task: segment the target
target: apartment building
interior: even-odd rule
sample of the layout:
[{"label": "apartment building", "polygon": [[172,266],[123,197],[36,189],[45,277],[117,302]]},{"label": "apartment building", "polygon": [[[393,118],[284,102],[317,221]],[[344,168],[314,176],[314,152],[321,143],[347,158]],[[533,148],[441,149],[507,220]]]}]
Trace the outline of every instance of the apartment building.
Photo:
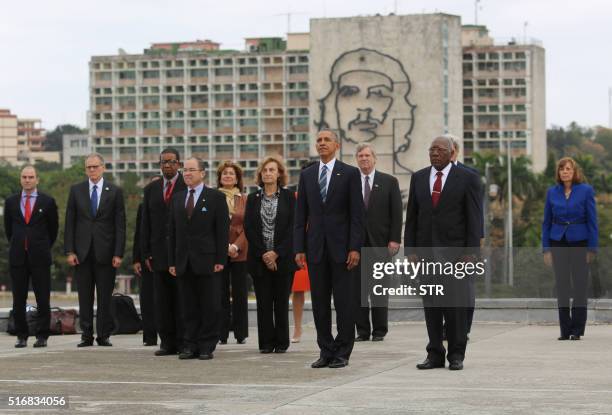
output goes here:
[{"label": "apartment building", "polygon": [[511,156],[526,155],[531,158],[533,171],[542,172],[546,166],[545,86],[545,49],[535,41],[526,42],[515,39],[499,42],[490,37],[486,26],[463,26],[462,34],[463,54],[463,123],[464,155],[467,162],[472,161],[474,153],[482,153],[489,152],[506,155],[510,147]]},{"label": "apartment building", "polygon": [[258,162],[269,155],[280,155],[286,160],[291,182],[296,182],[301,166],[309,157],[309,134],[308,34],[289,34],[287,41],[279,38],[249,38],[244,51],[222,50],[217,43],[206,41],[154,44],[139,55],[93,56],[90,62],[90,106],[89,119],[92,149],[105,157],[108,170],[119,178],[132,171],[144,178],[159,172],[159,152],[166,147],[175,147],[183,157],[198,156],[209,162],[208,183],[215,184],[215,170],[220,162],[227,159],[236,160],[244,169],[246,184],[252,187]]},{"label": "apartment building", "polygon": [[17,143],[18,139],[17,128],[18,123],[17,120],[17,116],[13,114],[7,109],[0,109],[0,162],[11,164],[17,164]]}]

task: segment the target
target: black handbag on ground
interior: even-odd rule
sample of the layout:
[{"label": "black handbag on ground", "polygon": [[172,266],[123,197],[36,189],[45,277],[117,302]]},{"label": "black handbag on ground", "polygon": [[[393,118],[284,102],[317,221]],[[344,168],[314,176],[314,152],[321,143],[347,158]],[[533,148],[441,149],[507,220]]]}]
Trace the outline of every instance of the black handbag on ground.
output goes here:
[{"label": "black handbag on ground", "polygon": [[139,332],[142,328],[142,321],[135,307],[133,299],[129,296],[118,293],[114,293],[112,297],[110,310],[114,325],[114,329],[112,334],[134,334]]}]

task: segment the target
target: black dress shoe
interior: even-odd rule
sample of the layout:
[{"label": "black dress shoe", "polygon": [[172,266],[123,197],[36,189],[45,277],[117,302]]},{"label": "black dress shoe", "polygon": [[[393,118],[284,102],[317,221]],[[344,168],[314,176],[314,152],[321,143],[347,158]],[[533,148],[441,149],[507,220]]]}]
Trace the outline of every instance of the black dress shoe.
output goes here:
[{"label": "black dress shoe", "polygon": [[226,345],[227,344],[227,340],[219,340],[219,344],[224,345]]},{"label": "black dress shoe", "polygon": [[104,337],[106,338],[97,338],[96,341],[99,346],[107,347],[111,347],[112,345],[112,343],[110,342],[108,337]]},{"label": "black dress shoe", "polygon": [[47,347],[47,340],[43,338],[38,338],[34,344],[33,345],[34,348]]},{"label": "black dress shoe", "polygon": [[278,347],[274,349],[274,353],[286,353],[287,349],[285,348],[280,348]]},{"label": "black dress shoe", "polygon": [[188,350],[183,350],[185,351],[180,352],[179,356],[177,357],[181,360],[195,359],[198,358],[198,354],[196,352]]},{"label": "black dress shoe", "polygon": [[570,335],[570,340],[580,340],[581,338],[581,336],[579,335]]},{"label": "black dress shoe", "polygon": [[434,362],[434,361],[427,358],[424,362],[416,365],[417,369],[421,370],[425,370],[439,368],[444,368],[445,364],[444,362],[440,363]]},{"label": "black dress shoe", "polygon": [[384,337],[382,336],[372,336],[372,340],[373,342],[382,341],[384,340]]},{"label": "black dress shoe", "polygon": [[369,341],[369,337],[363,336],[358,336],[355,338],[355,342]]},{"label": "black dress shoe", "polygon": [[260,349],[260,353],[265,354],[269,354],[274,352],[274,349],[272,348],[263,348],[265,349]]},{"label": "black dress shoe", "polygon": [[331,368],[342,368],[348,366],[349,363],[347,359],[337,357],[339,358],[335,358],[329,363],[328,367]]},{"label": "black dress shoe", "polygon": [[311,368],[321,368],[328,367],[330,363],[330,359],[325,358],[321,357],[316,361],[311,364]]},{"label": "black dress shoe", "polygon": [[77,344],[77,347],[81,348],[82,347],[88,347],[93,346],[93,340],[82,340],[81,342]]},{"label": "black dress shoe", "polygon": [[246,344],[246,338],[242,339],[237,339],[237,344]]},{"label": "black dress shoe", "polygon": [[449,370],[462,370],[463,368],[463,362],[459,360],[454,360],[449,363]]},{"label": "black dress shoe", "polygon": [[157,342],[155,341],[147,341],[143,342],[143,345],[146,346],[156,346],[157,344]]},{"label": "black dress shoe", "polygon": [[163,349],[161,348],[153,353],[156,356],[161,356],[176,355],[177,351],[173,349]]},{"label": "black dress shoe", "polygon": [[561,341],[568,340],[571,338],[568,336],[559,336],[557,340]]},{"label": "black dress shoe", "polygon": [[27,338],[18,338],[16,343],[14,347],[17,348],[23,348],[27,347]]},{"label": "black dress shoe", "polygon": [[205,354],[201,354],[198,358],[200,360],[212,360],[214,358],[213,353],[203,353]]}]

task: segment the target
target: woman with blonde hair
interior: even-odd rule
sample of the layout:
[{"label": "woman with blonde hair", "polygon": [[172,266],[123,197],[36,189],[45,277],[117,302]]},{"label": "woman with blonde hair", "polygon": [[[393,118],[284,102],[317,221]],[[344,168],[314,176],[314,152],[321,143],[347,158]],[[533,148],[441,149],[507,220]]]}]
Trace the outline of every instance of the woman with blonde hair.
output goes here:
[{"label": "woman with blonde hair", "polygon": [[[556,185],[548,189],[546,199],[542,231],[542,241],[545,263],[553,267],[556,281],[560,330],[561,334],[558,340],[579,340],[584,335],[587,313],[588,265],[594,257],[598,244],[598,232],[596,206],[593,187],[585,183],[579,165],[571,157],[564,157],[558,161],[556,171]],[[570,310],[570,296],[573,300]]]}]

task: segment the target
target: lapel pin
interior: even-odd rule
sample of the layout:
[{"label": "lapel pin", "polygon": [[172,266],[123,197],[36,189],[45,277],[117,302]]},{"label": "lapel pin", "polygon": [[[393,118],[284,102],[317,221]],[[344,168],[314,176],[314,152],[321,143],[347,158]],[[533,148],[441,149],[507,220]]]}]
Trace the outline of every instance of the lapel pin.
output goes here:
[{"label": "lapel pin", "polygon": [[206,207],[202,207],[201,211],[203,212],[207,212],[207,208]]},{"label": "lapel pin", "polygon": [[342,174],[340,173],[335,174],[338,176],[339,176]]},{"label": "lapel pin", "polygon": [[42,213],[43,211],[43,209],[39,209],[39,212]]},{"label": "lapel pin", "polygon": [[105,190],[108,191],[110,190],[109,187],[105,187]]},{"label": "lapel pin", "polygon": [[375,184],[374,187],[379,187],[379,185],[377,184]]}]

